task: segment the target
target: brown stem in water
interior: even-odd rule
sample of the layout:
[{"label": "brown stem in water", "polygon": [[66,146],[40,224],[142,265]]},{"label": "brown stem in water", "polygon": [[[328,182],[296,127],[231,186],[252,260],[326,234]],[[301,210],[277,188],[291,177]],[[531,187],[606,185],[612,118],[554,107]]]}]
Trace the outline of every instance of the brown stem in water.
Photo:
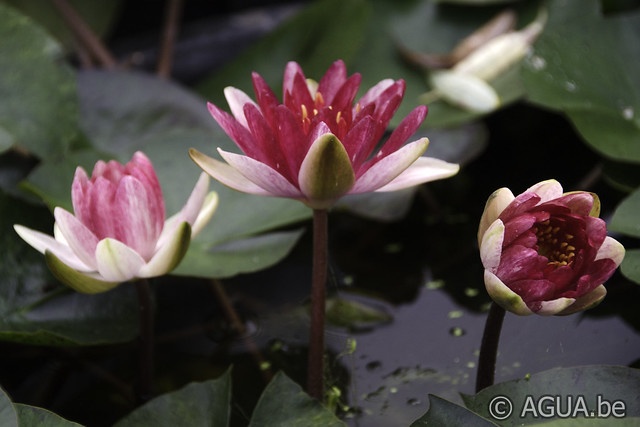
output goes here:
[{"label": "brown stem in water", "polygon": [[116,61],[78,12],[71,6],[67,0],[51,0],[53,4],[60,14],[65,22],[80,42],[100,63],[104,68],[114,68],[116,65]]},{"label": "brown stem in water", "polygon": [[160,54],[157,69],[157,75],[163,78],[169,78],[171,74],[173,53],[175,40],[176,40],[183,8],[183,0],[168,0],[165,11],[165,19],[161,41]]},{"label": "brown stem in water", "polygon": [[223,284],[217,279],[211,279],[211,287],[221,305],[224,312],[233,329],[238,335],[243,337],[244,344],[248,351],[252,356],[258,365],[266,384],[272,379],[273,374],[262,354],[251,337],[247,335],[245,326],[229,299]]},{"label": "brown stem in water", "polygon": [[323,209],[315,209],[313,213],[313,253],[310,326],[308,365],[307,391],[310,396],[321,401],[323,400],[324,390],[324,328],[326,288],[328,261],[328,211]]}]

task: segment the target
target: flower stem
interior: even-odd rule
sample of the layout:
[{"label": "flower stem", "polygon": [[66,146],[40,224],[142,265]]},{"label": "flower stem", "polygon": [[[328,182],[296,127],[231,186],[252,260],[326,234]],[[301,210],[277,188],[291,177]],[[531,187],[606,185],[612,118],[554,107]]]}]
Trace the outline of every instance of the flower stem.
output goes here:
[{"label": "flower stem", "polygon": [[315,399],[322,400],[324,393],[324,333],[325,299],[327,275],[328,241],[328,211],[321,209],[315,209],[313,213],[313,253],[310,325],[307,390],[308,394]]},{"label": "flower stem", "polygon": [[135,282],[137,292],[139,309],[139,373],[138,398],[141,402],[145,402],[152,397],[152,383],[154,367],[154,321],[151,290],[149,283],[146,279],[140,279]]},{"label": "flower stem", "polygon": [[503,322],[505,315],[505,310],[493,301],[490,308],[486,322],[481,344],[476,382],[476,393],[493,384],[494,380],[496,362],[499,340]]}]

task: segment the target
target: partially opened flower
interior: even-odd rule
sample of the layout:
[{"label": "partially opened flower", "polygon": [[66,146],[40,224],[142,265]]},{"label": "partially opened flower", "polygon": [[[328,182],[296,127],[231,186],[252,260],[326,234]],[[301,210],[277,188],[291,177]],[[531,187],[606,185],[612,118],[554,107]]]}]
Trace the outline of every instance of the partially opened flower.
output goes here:
[{"label": "partially opened flower", "polygon": [[564,193],[560,184],[553,179],[535,185],[516,197],[506,188],[499,189],[490,196],[479,226],[478,237],[482,262],[485,268],[484,276],[486,288],[493,300],[507,310],[523,316],[534,313],[544,315],[569,314],[592,307],[601,301],[607,293],[603,283],[611,276],[622,261],[625,253],[624,247],[614,239],[607,236],[606,223],[598,217],[600,209],[599,200],[595,194],[582,191]]},{"label": "partially opened flower", "polygon": [[58,279],[80,292],[95,293],[106,291],[123,282],[138,278],[148,278],[163,275],[174,269],[184,257],[191,239],[209,220],[217,207],[218,199],[215,191],[208,194],[209,180],[206,174],[202,173],[184,207],[175,215],[165,220],[165,204],[160,185],[151,161],[142,152],[136,152],[126,166],[114,161],[96,163],[90,179],[80,166],[76,170],[71,191],[74,214],[60,207],[54,208],[55,224],[53,237],[20,225],[14,225],[15,230],[26,242],[45,255],[48,266]]},{"label": "partially opened flower", "polygon": [[298,199],[314,209],[328,209],[343,195],[379,191],[393,191],[454,175],[459,170],[457,165],[422,156],[429,142],[426,137],[404,145],[406,140],[413,135],[426,116],[427,108],[420,105],[406,117],[381,146],[380,141],[404,94],[405,81],[383,80],[366,92],[358,102],[353,103],[362,78],[357,74],[347,77],[345,63],[336,60],[318,83],[307,79],[297,62],[289,62],[285,69],[283,83],[283,102],[279,101],[260,75],[253,73],[253,84],[256,97],[255,102],[244,92],[230,86],[224,90],[232,115],[209,103],[209,110],[213,117],[244,153],[243,155],[217,149],[226,163],[212,158],[192,149],[189,154],[204,171],[227,186],[246,193]]}]

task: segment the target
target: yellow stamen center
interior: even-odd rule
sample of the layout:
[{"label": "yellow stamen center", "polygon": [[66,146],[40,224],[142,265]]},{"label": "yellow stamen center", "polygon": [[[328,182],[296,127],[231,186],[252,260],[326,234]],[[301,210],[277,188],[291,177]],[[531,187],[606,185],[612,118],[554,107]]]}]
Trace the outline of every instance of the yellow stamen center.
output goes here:
[{"label": "yellow stamen center", "polygon": [[561,228],[557,226],[552,226],[549,219],[535,226],[533,230],[537,236],[538,250],[539,254],[548,258],[548,264],[556,267],[568,265],[572,262],[575,256],[575,252],[576,248],[569,243],[575,237],[568,233],[561,232]]}]

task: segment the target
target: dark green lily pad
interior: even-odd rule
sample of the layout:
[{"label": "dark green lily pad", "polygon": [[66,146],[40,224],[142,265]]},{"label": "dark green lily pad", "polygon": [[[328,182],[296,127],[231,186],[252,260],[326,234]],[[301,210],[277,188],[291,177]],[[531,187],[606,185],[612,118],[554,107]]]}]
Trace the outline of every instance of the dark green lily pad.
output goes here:
[{"label": "dark green lily pad", "polygon": [[67,148],[78,131],[77,125],[78,111],[75,82],[72,70],[62,61],[60,45],[32,20],[4,4],[0,4],[0,38],[3,48],[0,57],[0,131],[0,153],[14,146],[43,158],[59,157]]},{"label": "dark green lily pad", "polygon": [[450,402],[437,396],[429,394],[429,410],[420,418],[411,424],[411,427],[432,426],[448,426],[452,427],[459,426],[475,426],[479,427],[486,426],[495,426],[497,425],[473,412],[463,407]]},{"label": "dark green lily pad", "polygon": [[191,383],[179,390],[162,395],[148,402],[115,424],[114,427],[156,426],[161,427],[189,426],[225,427],[229,426],[231,394],[231,370],[227,371],[217,379],[196,383]]},{"label": "dark green lily pad", "polygon": [[[607,404],[602,402],[606,400],[609,404],[620,401],[624,407],[625,417],[640,417],[640,397],[637,392],[640,387],[640,370],[621,366],[593,365],[567,368],[558,368],[534,374],[529,378],[505,382],[488,387],[474,396],[463,396],[466,406],[471,410],[489,419],[495,420],[502,426],[517,426],[528,423],[535,423],[565,418],[568,409],[580,419],[606,415]],[[541,398],[552,407],[538,405]],[[502,405],[496,406],[496,399],[500,399]],[[558,421],[562,426],[563,421]]]},{"label": "dark green lily pad", "polygon": [[640,63],[636,60],[640,55],[640,15],[638,11],[604,17],[600,11],[600,2],[596,0],[577,2],[562,0],[549,1],[549,19],[546,29],[534,47],[534,54],[529,57],[523,70],[523,80],[530,100],[543,106],[565,112],[589,145],[607,157],[627,162],[640,162],[640,82],[637,77],[640,72]]},{"label": "dark green lily pad", "polygon": [[21,404],[13,404],[16,410],[18,415],[20,426],[25,427],[31,426],[48,427],[81,427],[81,424],[69,421],[52,412],[42,408]]},{"label": "dark green lily pad", "polygon": [[283,374],[279,371],[268,385],[259,400],[253,413],[249,427],[332,427],[345,426],[345,424],[337,418],[328,409],[305,393],[300,386]]}]

